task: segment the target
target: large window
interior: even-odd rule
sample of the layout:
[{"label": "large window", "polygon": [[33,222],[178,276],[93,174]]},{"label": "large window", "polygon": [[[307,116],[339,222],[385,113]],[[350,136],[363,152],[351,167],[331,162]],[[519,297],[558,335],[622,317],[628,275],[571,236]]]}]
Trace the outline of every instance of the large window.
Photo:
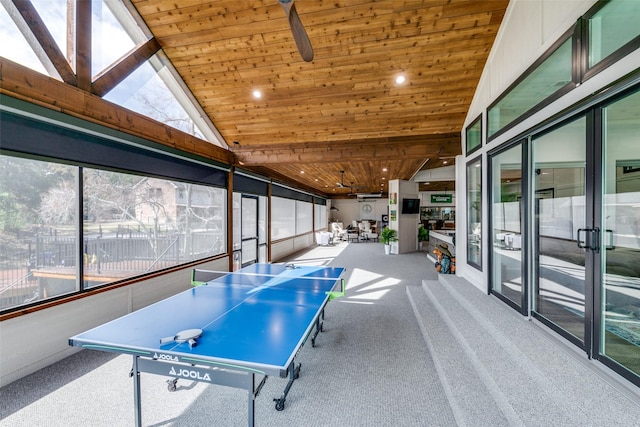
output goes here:
[{"label": "large window", "polygon": [[567,38],[545,59],[538,65],[534,65],[533,69],[527,73],[523,79],[512,87],[494,104],[488,109],[487,125],[489,138],[505,128],[525,113],[543,102],[572,82],[572,38]]},{"label": "large window", "polygon": [[54,163],[30,160],[0,155],[0,310],[77,290],[79,284],[74,280],[60,288],[53,278],[58,270],[65,268],[71,278],[75,279],[79,247],[76,243],[78,207],[76,184],[78,168]]},{"label": "large window", "polygon": [[[91,40],[92,44],[92,74],[96,76],[123,57],[131,50],[149,39],[143,30],[133,18],[122,1],[100,0],[92,0]],[[64,12],[66,4],[63,4],[59,11]],[[53,9],[50,5],[48,9]]]},{"label": "large window", "polygon": [[[547,55],[531,66],[519,81],[515,82],[487,111],[487,136],[490,138],[512,125],[519,119],[549,103],[570,88],[572,82],[578,83],[592,76],[621,57],[640,46],[640,28],[637,24],[640,14],[640,9],[637,1],[599,1],[580,23],[586,20],[584,35],[574,37],[583,40],[581,44],[586,46],[582,55],[573,48],[581,45],[575,42],[572,29],[552,47]],[[586,58],[582,62],[577,59],[582,56]]]},{"label": "large window", "polygon": [[474,121],[466,130],[465,138],[466,142],[466,156],[474,152],[479,149],[482,145],[482,115],[476,119]]},{"label": "large window", "polygon": [[271,226],[272,240],[278,240],[308,233],[313,230],[313,204],[309,202],[291,199],[282,197],[272,196],[271,201],[272,205]]},{"label": "large window", "polygon": [[523,193],[522,170],[522,157],[523,151],[522,142],[491,157],[491,226],[492,250],[491,291],[505,298],[518,307],[522,307],[524,292],[523,284],[524,274],[522,251],[523,246],[522,235],[522,197]]},{"label": "large window", "polygon": [[[93,83],[113,66],[124,59],[135,49],[152,38],[150,32],[122,1],[100,0],[91,0],[91,22],[76,22],[74,13],[76,0],[33,0],[29,2],[2,2],[0,9],[0,36],[4,42],[0,44],[0,55],[43,74],[60,79],[60,72],[46,57],[45,51],[57,49],[60,56],[68,60],[72,73],[76,71],[75,50],[66,48],[75,44],[75,38],[91,37],[91,71]],[[104,99],[170,126],[223,147],[227,146],[219,136],[213,125],[195,101],[171,64],[161,49],[105,95]],[[38,28],[36,19],[25,23],[18,8],[29,7],[30,2],[46,27]],[[57,46],[40,46],[34,34],[49,31]]]},{"label": "large window", "polygon": [[308,202],[300,201],[296,201],[296,234],[300,235],[306,233],[313,231],[313,207],[312,203]]},{"label": "large window", "polygon": [[194,119],[198,117],[193,111],[187,113],[188,103],[181,103],[176,99],[178,83],[168,68],[166,64],[159,55],[155,55],[137,69],[104,97],[104,99],[156,120],[167,125],[203,139],[207,139]]},{"label": "large window", "polygon": [[321,204],[316,201],[316,204],[314,204],[314,229],[319,230],[327,228],[328,224],[327,212],[327,208],[326,204]]},{"label": "large window", "polygon": [[482,159],[480,157],[472,161],[467,166],[467,230],[468,234],[467,247],[467,263],[481,270],[482,260]]},{"label": "large window", "polygon": [[294,200],[280,197],[272,197],[271,200],[272,213],[271,218],[271,237],[273,241],[295,236],[296,232],[296,201]]},{"label": "large window", "polygon": [[[198,259],[226,252],[226,189],[139,175],[70,166],[61,164],[2,155],[0,159],[0,281],[0,310],[140,275]],[[77,197],[80,190],[83,198]]]},{"label": "large window", "polygon": [[585,308],[585,259],[586,251],[583,247],[579,230],[587,229],[586,184],[586,117],[581,117],[548,132],[532,137],[532,184],[534,197],[532,201],[533,225],[532,242],[535,248],[532,256],[534,293],[533,308],[536,313],[565,330],[582,342],[585,336],[584,324]]},{"label": "large window", "polygon": [[640,91],[605,107],[602,112],[603,124],[602,134],[603,142],[603,154],[600,159],[602,164],[603,188],[601,211],[601,249],[601,305],[600,352],[636,374],[640,376],[640,209],[640,145],[637,140],[640,129]]},{"label": "large window", "polygon": [[612,1],[604,4],[604,6],[588,19],[588,67],[591,68],[631,41],[640,36],[640,27],[637,22],[640,17],[640,7],[637,1]]}]

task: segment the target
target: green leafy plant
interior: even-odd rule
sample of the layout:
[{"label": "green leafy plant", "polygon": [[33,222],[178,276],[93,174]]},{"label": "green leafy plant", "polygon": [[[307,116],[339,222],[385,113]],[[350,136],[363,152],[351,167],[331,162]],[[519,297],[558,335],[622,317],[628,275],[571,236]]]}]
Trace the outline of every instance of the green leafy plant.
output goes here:
[{"label": "green leafy plant", "polygon": [[394,242],[398,240],[397,235],[397,231],[389,227],[385,227],[380,234],[379,239],[381,243],[386,244],[390,244],[390,242]]},{"label": "green leafy plant", "polygon": [[418,228],[418,241],[422,242],[424,241],[428,241],[429,239],[429,233],[428,229],[423,226],[425,225],[420,224]]}]

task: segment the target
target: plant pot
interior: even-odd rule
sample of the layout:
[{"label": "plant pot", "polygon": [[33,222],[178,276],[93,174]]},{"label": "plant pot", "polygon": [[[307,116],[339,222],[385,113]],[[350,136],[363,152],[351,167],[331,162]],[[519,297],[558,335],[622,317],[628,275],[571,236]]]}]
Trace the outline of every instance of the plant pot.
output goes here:
[{"label": "plant pot", "polygon": [[388,255],[390,254],[390,244],[385,244],[384,246],[385,250],[385,254]]}]

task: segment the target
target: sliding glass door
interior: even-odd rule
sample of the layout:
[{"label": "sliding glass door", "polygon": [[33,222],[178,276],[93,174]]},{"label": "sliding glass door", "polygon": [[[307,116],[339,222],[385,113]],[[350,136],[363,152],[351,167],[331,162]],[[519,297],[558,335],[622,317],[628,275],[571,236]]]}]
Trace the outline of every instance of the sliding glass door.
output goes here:
[{"label": "sliding glass door", "polygon": [[585,338],[585,315],[586,299],[585,260],[587,255],[584,238],[591,237],[591,227],[587,227],[586,192],[586,118],[582,117],[544,134],[535,136],[532,140],[533,232],[533,312],[552,324],[583,347]]},{"label": "sliding glass door", "polygon": [[638,375],[640,374],[640,144],[637,139],[640,132],[640,93],[637,92],[602,109],[602,154],[601,158],[602,184],[600,223],[601,234],[600,269],[600,308],[601,318],[599,334],[600,354]]},{"label": "sliding glass door", "polygon": [[523,144],[519,143],[513,147],[491,156],[491,225],[492,231],[491,272],[491,292],[499,296],[521,310],[524,305],[525,295],[523,286],[524,282],[524,267],[522,253],[522,207],[523,197],[522,162]]},{"label": "sliding glass door", "polygon": [[582,348],[592,357],[597,358],[640,383],[640,314],[640,145],[637,140],[640,129],[640,93],[636,92],[602,107],[594,108],[580,117],[531,138],[532,234],[532,314]]}]

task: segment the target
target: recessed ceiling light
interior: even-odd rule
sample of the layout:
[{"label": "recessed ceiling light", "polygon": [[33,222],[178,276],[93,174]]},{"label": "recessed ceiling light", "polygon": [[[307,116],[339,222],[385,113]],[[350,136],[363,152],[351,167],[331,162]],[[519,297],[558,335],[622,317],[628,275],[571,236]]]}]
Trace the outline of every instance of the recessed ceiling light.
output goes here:
[{"label": "recessed ceiling light", "polygon": [[386,167],[382,169],[384,171],[382,172],[387,172],[388,170]]},{"label": "recessed ceiling light", "polygon": [[395,84],[397,85],[401,85],[405,83],[406,81],[406,77],[404,74],[400,74],[395,77]]},{"label": "recessed ceiling light", "polygon": [[255,99],[260,99],[262,98],[262,94],[261,91],[257,90],[253,90],[252,95]]},{"label": "recessed ceiling light", "polygon": [[448,164],[448,162],[449,161],[445,160],[444,159],[443,164]]}]

